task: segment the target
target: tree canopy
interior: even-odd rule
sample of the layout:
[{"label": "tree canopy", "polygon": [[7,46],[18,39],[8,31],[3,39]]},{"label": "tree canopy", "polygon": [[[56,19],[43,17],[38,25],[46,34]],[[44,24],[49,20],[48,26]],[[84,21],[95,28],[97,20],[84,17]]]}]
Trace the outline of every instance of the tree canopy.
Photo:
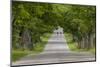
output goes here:
[{"label": "tree canopy", "polygon": [[41,42],[41,36],[42,36],[46,33],[52,33],[54,29],[55,29],[59,26],[61,26],[64,30],[64,32],[72,34],[73,38],[78,44],[78,48],[91,48],[95,45],[95,41],[96,21],[96,7],[94,6],[75,5],[63,4],[54,4],[46,3],[30,2],[23,2],[13,1],[12,6],[12,41],[13,39],[12,44],[14,48],[32,49],[29,47],[34,47],[32,46],[38,42]]}]

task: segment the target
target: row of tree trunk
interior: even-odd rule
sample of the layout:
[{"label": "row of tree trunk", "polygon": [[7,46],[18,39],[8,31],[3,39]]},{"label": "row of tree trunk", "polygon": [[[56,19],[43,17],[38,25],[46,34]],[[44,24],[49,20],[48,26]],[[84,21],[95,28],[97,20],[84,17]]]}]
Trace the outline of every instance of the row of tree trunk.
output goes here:
[{"label": "row of tree trunk", "polygon": [[[38,36],[38,34],[34,35],[31,34],[31,31],[27,29],[24,30],[19,32],[19,33],[17,33],[18,34],[17,37],[12,37],[15,38],[13,39],[13,43],[14,45],[12,47],[14,47],[15,49],[22,49],[22,50],[32,50],[35,46],[36,43],[41,41],[40,36]],[[14,39],[16,39],[15,41]],[[19,37],[17,38],[17,37]],[[14,34],[14,33],[13,33]],[[37,36],[38,36],[38,37]]]},{"label": "row of tree trunk", "polygon": [[76,46],[80,49],[87,49],[94,48],[96,44],[96,38],[95,34],[88,34],[90,35],[85,35],[80,38],[74,37],[73,38],[76,42],[77,40],[78,45]]}]

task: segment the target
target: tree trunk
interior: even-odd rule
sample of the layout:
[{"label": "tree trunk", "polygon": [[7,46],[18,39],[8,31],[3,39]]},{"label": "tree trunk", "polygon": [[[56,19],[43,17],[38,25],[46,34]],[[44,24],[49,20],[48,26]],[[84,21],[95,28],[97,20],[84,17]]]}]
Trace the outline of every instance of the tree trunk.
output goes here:
[{"label": "tree trunk", "polygon": [[81,46],[82,49],[86,48],[85,47],[85,39],[86,38],[82,37]]},{"label": "tree trunk", "polygon": [[90,43],[91,48],[94,48],[95,46],[95,34],[91,34],[90,37],[90,42],[91,44]]},{"label": "tree trunk", "polygon": [[80,49],[81,47],[81,42],[82,41],[78,40],[78,44],[77,48]]},{"label": "tree trunk", "polygon": [[23,31],[22,36],[22,41],[23,49],[26,50],[24,49],[29,49],[29,50],[33,48],[31,47],[33,47],[31,38],[30,33],[28,30],[24,30],[26,31]]},{"label": "tree trunk", "polygon": [[88,36],[86,34],[84,37],[84,42],[85,40],[84,44],[84,48],[88,48]]}]

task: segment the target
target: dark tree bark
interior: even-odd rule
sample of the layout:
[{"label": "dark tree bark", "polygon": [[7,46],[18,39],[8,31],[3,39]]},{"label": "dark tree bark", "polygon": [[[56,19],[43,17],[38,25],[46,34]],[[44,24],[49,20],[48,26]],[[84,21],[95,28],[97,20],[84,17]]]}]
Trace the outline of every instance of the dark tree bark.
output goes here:
[{"label": "dark tree bark", "polygon": [[28,30],[24,30],[26,31],[23,31],[21,39],[22,39],[22,43],[23,49],[27,49],[31,50],[33,46],[30,33]]}]

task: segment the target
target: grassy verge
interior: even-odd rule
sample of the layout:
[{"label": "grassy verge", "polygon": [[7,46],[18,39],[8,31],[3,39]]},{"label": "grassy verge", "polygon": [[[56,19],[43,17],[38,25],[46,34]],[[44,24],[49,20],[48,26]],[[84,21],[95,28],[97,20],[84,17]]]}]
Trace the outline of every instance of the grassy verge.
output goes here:
[{"label": "grassy verge", "polygon": [[29,51],[25,51],[17,50],[13,50],[12,53],[12,61],[14,61],[18,60],[23,57],[29,54],[31,52]]},{"label": "grassy verge", "polygon": [[65,34],[65,38],[67,42],[67,44],[68,46],[71,51],[75,51],[79,52],[82,51],[80,52],[84,51],[88,52],[95,53],[95,48],[87,49],[89,50],[85,49],[78,49],[77,46],[78,45],[76,41],[75,43],[72,38],[72,35],[70,34],[66,34],[65,32],[64,36]]},{"label": "grassy verge", "polygon": [[88,51],[94,54],[96,53],[96,49],[94,48],[92,48],[89,50]]},{"label": "grassy verge", "polygon": [[65,38],[67,42],[67,44],[68,46],[71,51],[79,51],[81,50],[77,48],[77,43],[73,41],[72,36],[71,34],[66,34],[65,32],[64,36],[65,34]]},{"label": "grassy verge", "polygon": [[34,46],[34,51],[37,52],[42,52],[44,50],[45,46],[48,42],[49,37],[50,39],[51,34],[46,34],[41,37],[42,42],[36,44],[35,48]]},{"label": "grassy verge", "polygon": [[50,39],[51,34],[46,34],[41,37],[42,42],[36,44],[36,45],[33,49],[32,51],[26,50],[22,51],[24,50],[16,49],[18,50],[13,49],[12,52],[12,61],[14,61],[18,60],[23,57],[29,54],[37,54],[43,51],[45,47],[46,43],[47,44],[49,37]]}]

